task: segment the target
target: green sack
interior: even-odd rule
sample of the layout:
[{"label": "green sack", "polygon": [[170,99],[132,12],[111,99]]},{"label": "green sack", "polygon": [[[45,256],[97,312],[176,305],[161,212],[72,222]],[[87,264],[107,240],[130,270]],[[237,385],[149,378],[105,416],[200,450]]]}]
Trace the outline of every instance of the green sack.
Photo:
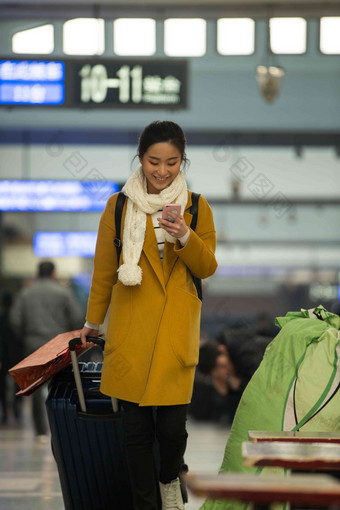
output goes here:
[{"label": "green sack", "polygon": [[[288,312],[286,316],[277,318],[275,322],[282,329],[266,349],[263,360],[244,391],[235,416],[225,450],[220,472],[273,472],[273,468],[248,468],[243,466],[241,451],[242,442],[248,441],[248,430],[289,431],[303,430],[305,431],[340,432],[340,342],[339,337],[340,317],[327,311],[322,305],[314,309],[297,312]],[[247,504],[229,501],[208,500],[201,506],[201,510],[236,510],[247,509]],[[275,469],[275,471],[284,474],[284,470]]]}]

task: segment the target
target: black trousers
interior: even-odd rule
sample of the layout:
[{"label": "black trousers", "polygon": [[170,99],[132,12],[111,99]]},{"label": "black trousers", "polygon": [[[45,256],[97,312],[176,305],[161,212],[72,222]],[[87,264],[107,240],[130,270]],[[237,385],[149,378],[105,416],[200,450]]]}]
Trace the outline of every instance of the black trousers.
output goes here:
[{"label": "black trousers", "polygon": [[156,437],[159,443],[160,463],[159,481],[166,484],[178,477],[183,460],[188,435],[186,429],[187,405],[148,407],[140,407],[136,404],[121,400],[124,412],[124,424],[127,460],[131,483],[134,506],[134,510],[158,510],[158,492],[156,470],[154,459],[153,448]]}]

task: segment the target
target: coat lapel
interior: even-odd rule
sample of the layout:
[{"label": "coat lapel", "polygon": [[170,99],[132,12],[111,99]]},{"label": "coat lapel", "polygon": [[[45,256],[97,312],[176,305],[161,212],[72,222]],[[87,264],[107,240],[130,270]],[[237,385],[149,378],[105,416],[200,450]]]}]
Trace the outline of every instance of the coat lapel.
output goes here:
[{"label": "coat lapel", "polygon": [[151,216],[147,214],[147,220],[145,238],[143,246],[143,251],[152,267],[164,290],[165,288],[164,279],[162,265],[160,258],[159,252],[153,225]]},{"label": "coat lapel", "polygon": [[[166,286],[171,275],[174,266],[179,256],[174,252],[174,244],[166,241],[165,243],[163,259],[163,270],[165,286]],[[188,200],[186,208],[184,212],[184,218],[187,225],[190,226],[191,220],[192,220],[192,216],[189,211],[192,204],[191,197],[191,192],[188,195]]]}]

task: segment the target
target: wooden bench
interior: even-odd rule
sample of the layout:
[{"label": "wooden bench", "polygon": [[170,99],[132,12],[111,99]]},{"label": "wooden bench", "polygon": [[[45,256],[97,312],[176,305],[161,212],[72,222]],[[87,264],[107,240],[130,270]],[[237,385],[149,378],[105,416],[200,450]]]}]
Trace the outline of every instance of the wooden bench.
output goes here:
[{"label": "wooden bench", "polygon": [[284,503],[289,502],[295,505],[310,506],[340,505],[340,483],[328,475],[304,474],[293,474],[289,477],[277,475],[262,475],[242,473],[202,474],[190,474],[186,476],[188,489],[196,496],[222,500],[235,500],[243,502],[265,505],[272,503]]},{"label": "wooden bench", "polygon": [[336,444],[305,443],[301,443],[282,441],[271,441],[269,442],[244,442],[242,445],[242,455],[245,466],[258,467],[278,467],[295,470],[303,469],[304,470],[340,470],[340,445]]},{"label": "wooden bench", "polygon": [[340,444],[340,433],[319,432],[297,431],[256,431],[250,430],[248,433],[248,437],[249,441],[253,442],[270,441],[278,441],[283,442],[283,441],[307,443],[327,443]]}]

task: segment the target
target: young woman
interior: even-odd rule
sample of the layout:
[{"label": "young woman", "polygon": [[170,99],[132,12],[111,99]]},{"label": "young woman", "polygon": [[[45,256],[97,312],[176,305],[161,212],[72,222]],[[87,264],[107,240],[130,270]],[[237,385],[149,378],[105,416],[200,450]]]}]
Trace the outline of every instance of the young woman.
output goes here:
[{"label": "young woman", "polygon": [[[215,273],[217,265],[215,257],[216,234],[211,209],[204,197],[199,198],[197,225],[195,231],[189,228],[192,217],[190,213],[191,197],[181,168],[186,162],[184,133],[176,123],[168,121],[155,121],[145,128],[139,139],[138,156],[141,166],[126,182],[123,191],[127,198],[122,215],[122,260],[117,261],[115,244],[115,209],[117,194],[110,197],[100,220],[94,263],[94,269],[85,325],[81,334],[84,344],[86,335],[96,336],[109,306],[110,308],[100,391],[121,400],[124,412],[127,456],[135,510],[157,510],[157,499],[152,448],[155,438],[159,441],[161,463],[159,479],[163,510],[184,509],[178,476],[187,441],[186,423],[187,407],[191,399],[195,369],[198,362],[201,301],[198,297],[192,277],[205,278]],[[181,215],[169,214],[174,222],[162,218],[162,209],[165,204],[180,204]]]}]

